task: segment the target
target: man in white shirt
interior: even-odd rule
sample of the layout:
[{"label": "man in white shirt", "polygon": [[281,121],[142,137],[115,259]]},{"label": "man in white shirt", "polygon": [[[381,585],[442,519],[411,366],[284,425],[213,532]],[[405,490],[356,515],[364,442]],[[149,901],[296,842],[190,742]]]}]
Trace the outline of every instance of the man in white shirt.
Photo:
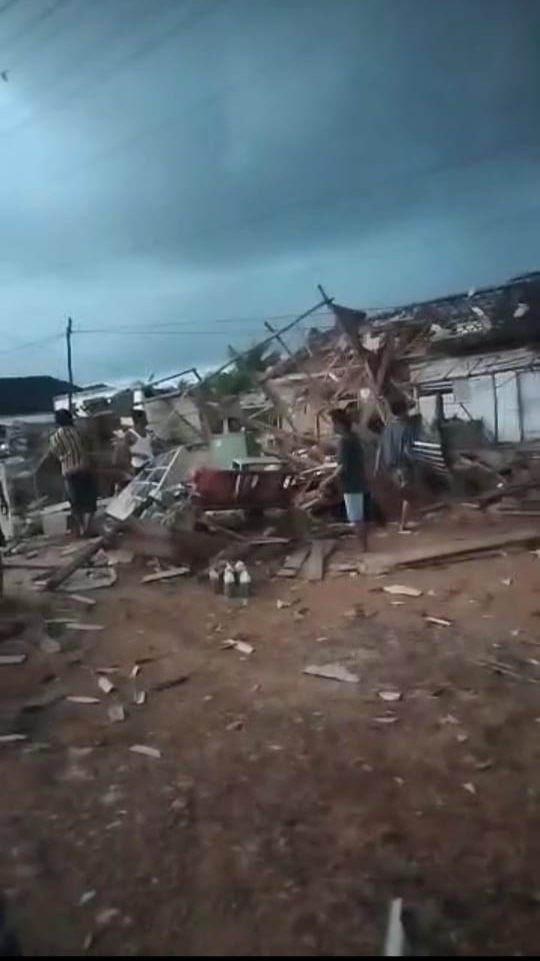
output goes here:
[{"label": "man in white shirt", "polygon": [[130,450],[131,466],[134,473],[138,473],[148,464],[153,460],[153,437],[147,426],[147,419],[144,410],[137,408],[132,409],[133,427],[128,429],[126,436]]}]

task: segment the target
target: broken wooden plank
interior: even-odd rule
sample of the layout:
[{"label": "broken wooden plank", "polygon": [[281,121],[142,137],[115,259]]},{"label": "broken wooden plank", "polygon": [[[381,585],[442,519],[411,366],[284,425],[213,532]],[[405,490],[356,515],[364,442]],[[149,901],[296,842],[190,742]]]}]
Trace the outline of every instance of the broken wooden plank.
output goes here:
[{"label": "broken wooden plank", "polygon": [[420,567],[438,562],[463,560],[473,553],[480,554],[498,549],[515,546],[524,547],[534,546],[540,542],[540,531],[520,529],[512,532],[489,534],[482,537],[444,542],[440,545],[415,548],[390,554],[365,554],[360,563],[360,569],[362,573],[370,575],[380,575],[400,568],[411,567]]},{"label": "broken wooden plank", "polygon": [[71,600],[75,601],[80,604],[87,607],[91,607],[95,606],[97,602],[94,598],[90,598],[74,593],[69,592]]},{"label": "broken wooden plank", "polygon": [[324,576],[324,568],[326,559],[335,547],[335,541],[325,540],[312,541],[311,551],[305,562],[303,569],[303,577],[310,582],[322,580]]},{"label": "broken wooden plank", "polygon": [[8,666],[19,665],[25,662],[27,658],[27,655],[23,653],[24,654],[12,654],[0,655],[0,666]]},{"label": "broken wooden plank", "polygon": [[277,573],[277,576],[282,577],[295,577],[306,559],[310,550],[310,545],[302,545],[286,557],[281,568]]},{"label": "broken wooden plank", "polygon": [[98,551],[102,547],[109,543],[112,538],[112,534],[104,534],[96,539],[96,540],[85,545],[68,563],[57,570],[46,580],[44,586],[46,590],[55,590],[71,576],[76,571],[90,560]]},{"label": "broken wooden plank", "polygon": [[181,567],[176,567],[163,571],[145,576],[141,579],[141,583],[144,584],[166,580],[190,573],[190,568],[185,566]]},{"label": "broken wooden plank", "polygon": [[309,675],[326,679],[334,680],[347,683],[359,683],[359,676],[351,672],[345,667],[338,663],[332,663],[324,665],[310,665],[303,669],[303,673]]}]

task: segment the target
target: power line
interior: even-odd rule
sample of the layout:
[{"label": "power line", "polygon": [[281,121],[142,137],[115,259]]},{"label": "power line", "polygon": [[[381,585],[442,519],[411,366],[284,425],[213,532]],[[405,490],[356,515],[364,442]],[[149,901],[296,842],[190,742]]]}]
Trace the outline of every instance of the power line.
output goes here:
[{"label": "power line", "polygon": [[[73,330],[73,335],[100,335],[123,336],[137,336],[141,335],[150,336],[161,336],[184,337],[203,336],[208,337],[217,333],[216,329],[199,329],[201,328],[186,330],[164,330],[152,328],[137,328],[121,330],[122,331],[106,328],[81,328]],[[247,330],[245,329],[227,330],[227,336],[244,336],[248,334],[256,334],[257,330]]]},{"label": "power line", "polygon": [[18,0],[6,0],[6,2],[1,6],[0,7],[0,14],[1,14],[8,11],[17,1]]},{"label": "power line", "polygon": [[[216,92],[204,95],[187,106],[175,111],[156,123],[141,129],[103,151],[96,154],[87,162],[76,168],[65,168],[51,177],[52,181],[61,179],[64,183],[67,176],[75,176],[118,154],[122,154],[126,149],[130,149],[138,143],[171,126],[172,122],[188,116],[193,112],[201,109],[204,104],[208,105],[239,88],[243,88],[270,70],[274,71],[282,68],[290,62],[296,61],[300,53],[311,50],[314,42],[314,37],[304,38],[302,42],[290,53],[283,60],[279,57],[258,65],[249,77],[243,79],[241,83],[235,83],[221,86]],[[221,0],[216,0],[211,9],[217,7]]]},{"label": "power line", "polygon": [[0,355],[10,354],[19,351],[23,351],[49,343],[63,338],[63,334],[53,334],[40,339],[19,344],[7,349],[0,350]]},{"label": "power line", "polygon": [[[87,333],[100,332],[104,329],[111,333],[118,333],[147,332],[148,330],[165,333],[183,332],[184,327],[198,323],[197,319],[193,318],[191,320],[175,321],[159,321],[155,327],[149,327],[148,322],[139,326],[130,324],[101,328],[79,328],[73,333]],[[247,317],[205,318],[204,322],[221,325],[240,324],[261,324],[267,321],[286,321],[296,317],[298,313],[291,312],[271,315],[266,314],[262,315]],[[313,316],[321,318],[331,315],[331,311],[323,310]]]},{"label": "power line", "polygon": [[[160,31],[150,40],[146,39],[133,50],[127,52],[103,70],[96,69],[90,85],[78,90],[72,90],[60,105],[60,109],[65,109],[66,105],[78,95],[93,94],[99,85],[108,80],[127,65],[143,56],[167,43],[173,38],[210,14],[218,7],[220,0],[213,0],[207,9],[201,12],[200,8],[190,16],[185,17],[185,11],[180,19]],[[1,137],[17,133],[34,123],[46,122],[46,118],[34,120],[30,117],[8,130],[0,131]],[[151,8],[149,17],[143,17],[143,22],[149,19],[155,19],[155,12]],[[118,37],[114,37],[113,44],[117,41]],[[62,2],[70,2],[70,0],[62,0]]]},{"label": "power line", "polygon": [[[39,35],[23,47],[22,55],[16,56],[15,61],[9,60],[9,66],[10,70],[19,69],[20,66],[33,55],[35,50],[42,52],[48,49],[44,44],[44,39],[48,39],[51,35],[58,39],[62,39],[70,31],[59,31],[55,23],[50,25],[50,30],[44,34]],[[70,0],[71,6],[71,18],[77,18],[77,25],[80,29],[79,12],[77,5],[84,9],[89,9],[86,0]]]},{"label": "power line", "polygon": [[73,1],[71,0],[56,0],[52,5],[39,13],[26,22],[23,26],[4,41],[4,45],[10,46],[17,41],[31,30],[54,14],[56,10]]}]

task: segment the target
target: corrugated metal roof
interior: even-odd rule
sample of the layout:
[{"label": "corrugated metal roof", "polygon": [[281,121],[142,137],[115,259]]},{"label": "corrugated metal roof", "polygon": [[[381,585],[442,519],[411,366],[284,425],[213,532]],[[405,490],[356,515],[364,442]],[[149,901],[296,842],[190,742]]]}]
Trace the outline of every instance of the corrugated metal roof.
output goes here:
[{"label": "corrugated metal roof", "polygon": [[457,379],[514,370],[523,370],[540,367],[540,354],[529,348],[519,348],[517,349],[457,357],[433,358],[416,363],[410,363],[410,376],[413,383],[421,385],[446,381],[451,382]]}]

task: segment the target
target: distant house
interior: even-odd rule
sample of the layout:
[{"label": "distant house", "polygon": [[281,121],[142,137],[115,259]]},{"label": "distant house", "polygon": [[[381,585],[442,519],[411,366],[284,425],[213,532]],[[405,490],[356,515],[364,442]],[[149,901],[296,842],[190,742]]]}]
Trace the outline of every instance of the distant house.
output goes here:
[{"label": "distant house", "polygon": [[[28,423],[51,423],[54,418],[53,398],[57,395],[69,391],[69,384],[63,380],[48,376],[29,376],[27,377],[12,377],[0,378],[0,424],[7,426],[16,421]],[[79,389],[74,387],[74,391]]]}]

